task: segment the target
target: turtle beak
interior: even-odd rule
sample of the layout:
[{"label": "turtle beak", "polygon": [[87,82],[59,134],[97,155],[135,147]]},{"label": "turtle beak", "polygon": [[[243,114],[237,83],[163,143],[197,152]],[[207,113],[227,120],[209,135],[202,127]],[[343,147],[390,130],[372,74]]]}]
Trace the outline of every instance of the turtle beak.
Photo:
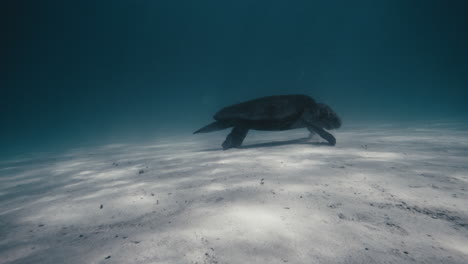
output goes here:
[{"label": "turtle beak", "polygon": [[340,118],[338,117],[337,116],[336,129],[337,129],[341,127],[342,123]]}]

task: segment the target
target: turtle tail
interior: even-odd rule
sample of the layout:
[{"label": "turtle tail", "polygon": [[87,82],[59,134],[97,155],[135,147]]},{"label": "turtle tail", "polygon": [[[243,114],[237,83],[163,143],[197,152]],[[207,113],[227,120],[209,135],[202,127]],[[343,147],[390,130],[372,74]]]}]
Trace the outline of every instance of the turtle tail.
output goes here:
[{"label": "turtle tail", "polygon": [[193,133],[193,134],[202,133],[206,133],[221,130],[234,126],[229,122],[216,121],[211,123],[210,124],[203,127]]}]

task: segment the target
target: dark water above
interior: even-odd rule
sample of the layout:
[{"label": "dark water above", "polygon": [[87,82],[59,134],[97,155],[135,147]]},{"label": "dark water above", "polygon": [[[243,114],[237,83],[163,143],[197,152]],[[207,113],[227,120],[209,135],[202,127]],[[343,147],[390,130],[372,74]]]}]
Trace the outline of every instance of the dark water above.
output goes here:
[{"label": "dark water above", "polygon": [[133,1],[11,1],[0,11],[5,25],[2,54],[0,155],[114,142],[135,141],[167,135],[189,134],[209,122],[213,113],[223,106],[266,95],[304,93],[332,106],[343,119],[343,130],[349,124],[382,122],[399,123],[447,121],[468,122],[468,52],[467,19],[468,2],[462,0],[444,1],[374,1],[368,0],[346,1]]}]

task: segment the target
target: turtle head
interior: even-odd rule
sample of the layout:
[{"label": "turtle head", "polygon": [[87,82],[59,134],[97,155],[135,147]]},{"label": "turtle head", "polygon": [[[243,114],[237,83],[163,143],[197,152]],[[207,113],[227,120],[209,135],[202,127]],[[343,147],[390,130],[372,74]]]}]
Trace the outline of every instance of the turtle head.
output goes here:
[{"label": "turtle head", "polygon": [[305,117],[306,122],[310,123],[322,128],[329,130],[333,129],[337,129],[341,127],[341,120],[335,112],[329,106],[325,104],[317,103],[314,108],[309,110]]}]

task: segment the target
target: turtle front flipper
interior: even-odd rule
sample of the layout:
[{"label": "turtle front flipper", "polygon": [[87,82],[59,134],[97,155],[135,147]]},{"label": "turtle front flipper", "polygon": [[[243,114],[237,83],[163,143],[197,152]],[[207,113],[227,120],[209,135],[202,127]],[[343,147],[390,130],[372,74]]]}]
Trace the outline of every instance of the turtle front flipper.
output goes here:
[{"label": "turtle front flipper", "polygon": [[307,128],[311,133],[316,133],[321,137],[327,141],[331,146],[334,146],[336,144],[336,140],[334,136],[322,128],[316,126],[310,125],[308,125]]},{"label": "turtle front flipper", "polygon": [[224,151],[230,148],[236,148],[240,147],[247,134],[249,129],[241,126],[235,126],[232,130],[231,132],[226,138],[222,145]]}]

